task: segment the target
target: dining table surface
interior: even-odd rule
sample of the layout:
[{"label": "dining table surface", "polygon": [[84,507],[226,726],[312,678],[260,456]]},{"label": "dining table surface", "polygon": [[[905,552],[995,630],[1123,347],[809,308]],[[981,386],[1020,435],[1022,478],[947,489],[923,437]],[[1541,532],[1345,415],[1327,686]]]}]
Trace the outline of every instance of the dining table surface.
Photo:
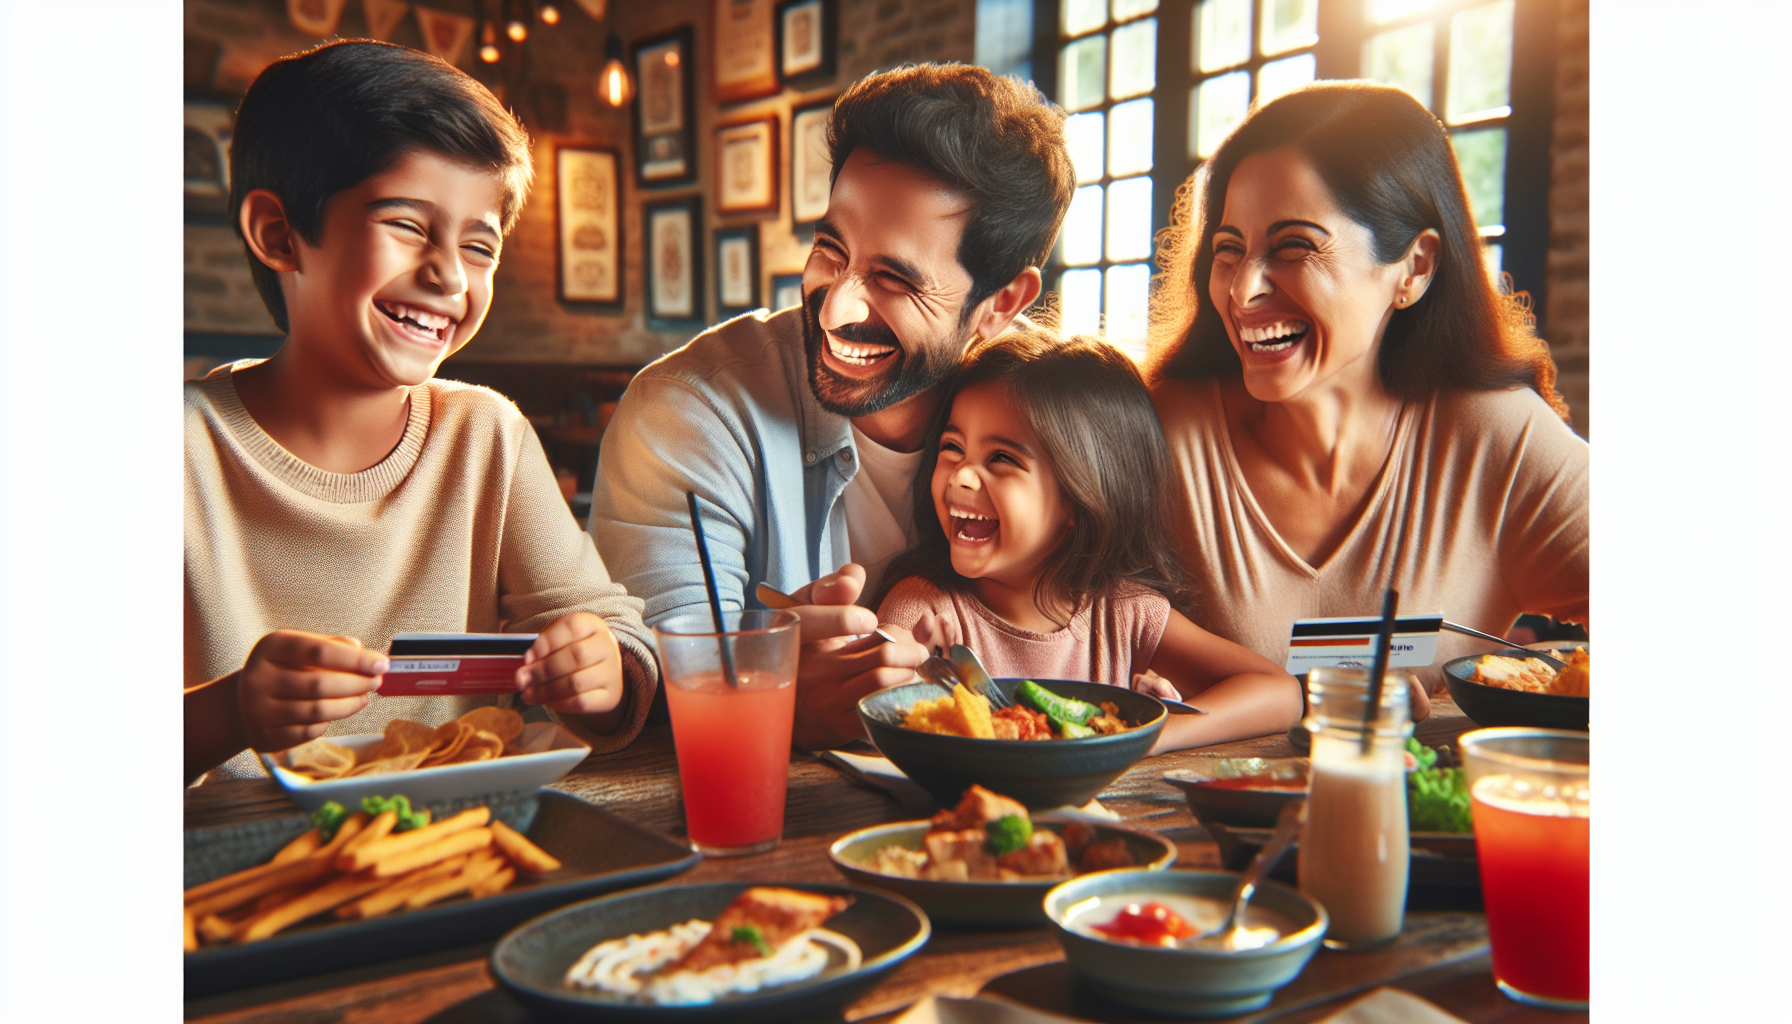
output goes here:
[{"label": "dining table surface", "polygon": [[[1415,879],[1402,934],[1391,944],[1362,953],[1324,950],[1262,1010],[1232,1020],[1264,1024],[1299,1024],[1321,1020],[1367,992],[1387,985],[1416,994],[1466,1022],[1514,1024],[1582,1022],[1588,1014],[1525,1007],[1501,994],[1492,978],[1486,924],[1475,887],[1429,890]],[[184,1003],[185,1020],[217,1024],[528,1024],[531,1012],[499,987],[488,963],[492,942],[191,999]],[[935,927],[927,944],[839,1014],[821,1020],[889,1022],[927,995],[994,997],[1073,1019],[1110,1022],[1155,1021],[1099,1001],[1078,986],[1053,933],[1046,927],[995,931]],[[783,841],[766,853],[734,858],[705,858],[664,885],[731,881],[792,884],[845,880],[829,860],[829,845],[846,832],[881,823],[927,817],[934,807],[808,753],[792,751]],[[1196,822],[1179,789],[1162,779],[1166,772],[1225,757],[1287,757],[1297,755],[1287,736],[1277,735],[1144,758],[1103,791],[1098,800],[1128,827],[1156,832],[1177,843],[1179,869],[1220,869],[1222,839]],[[650,725],[624,750],[592,756],[552,786],[683,843],[685,830],[673,741],[667,725]],[[184,824],[190,829],[292,814],[297,808],[272,780],[207,781],[186,791]],[[1434,747],[1476,727],[1442,694],[1414,734]]]}]

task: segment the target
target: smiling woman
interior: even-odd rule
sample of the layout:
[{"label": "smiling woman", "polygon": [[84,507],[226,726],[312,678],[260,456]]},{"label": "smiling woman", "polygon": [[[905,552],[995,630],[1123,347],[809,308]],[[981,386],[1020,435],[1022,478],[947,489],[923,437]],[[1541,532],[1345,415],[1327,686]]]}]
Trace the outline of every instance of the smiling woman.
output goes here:
[{"label": "smiling woman", "polygon": [[[1279,663],[1286,658],[1294,619],[1373,614],[1386,586],[1399,590],[1402,611],[1433,612],[1503,635],[1521,612],[1585,623],[1588,611],[1587,445],[1568,430],[1547,346],[1535,336],[1523,299],[1497,293],[1485,271],[1460,172],[1443,126],[1406,92],[1366,83],[1323,82],[1265,103],[1234,131],[1184,189],[1160,261],[1167,267],[1155,297],[1152,388],[1177,474],[1175,527],[1195,592],[1198,620]],[[1452,658],[1466,641],[1446,636],[1438,656]]]}]

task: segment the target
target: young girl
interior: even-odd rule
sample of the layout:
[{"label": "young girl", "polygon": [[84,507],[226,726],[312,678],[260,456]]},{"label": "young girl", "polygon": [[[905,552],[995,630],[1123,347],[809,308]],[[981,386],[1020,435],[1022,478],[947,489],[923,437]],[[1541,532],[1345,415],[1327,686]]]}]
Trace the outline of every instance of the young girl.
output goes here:
[{"label": "young girl", "polygon": [[1154,753],[1282,732],[1298,721],[1303,706],[1295,678],[1261,655],[1202,630],[1172,606],[1185,592],[1165,524],[1169,465],[1166,445],[1146,389],[1127,356],[1101,341],[1080,337],[1065,341],[1038,330],[1008,332],[973,347],[943,400],[923,463],[934,469],[917,477],[915,519],[922,534],[918,546],[892,564],[879,620],[908,628],[927,646],[962,643],[975,650],[993,676],[1080,679],[1130,687],[1194,702],[1209,714],[1170,717]]}]

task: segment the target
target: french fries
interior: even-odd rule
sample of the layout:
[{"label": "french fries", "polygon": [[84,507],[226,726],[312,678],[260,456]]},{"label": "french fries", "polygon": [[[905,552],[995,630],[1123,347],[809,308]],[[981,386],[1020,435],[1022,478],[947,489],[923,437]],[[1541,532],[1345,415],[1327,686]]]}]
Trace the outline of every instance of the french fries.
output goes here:
[{"label": "french fries", "polygon": [[341,920],[356,920],[425,907],[462,894],[477,899],[503,891],[520,875],[534,876],[560,868],[560,862],[515,830],[492,818],[489,807],[480,807],[408,831],[394,832],[400,817],[390,808],[371,818],[360,811],[345,819],[327,843],[316,828],[287,843],[269,862],[187,889],[184,899],[184,948],[191,952],[209,945],[262,940],[322,914]]}]

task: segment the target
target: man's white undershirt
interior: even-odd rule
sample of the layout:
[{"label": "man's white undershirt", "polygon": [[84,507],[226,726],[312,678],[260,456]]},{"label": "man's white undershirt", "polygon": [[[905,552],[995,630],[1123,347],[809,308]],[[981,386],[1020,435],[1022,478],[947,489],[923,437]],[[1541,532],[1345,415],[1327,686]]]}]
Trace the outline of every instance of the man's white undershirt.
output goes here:
[{"label": "man's white undershirt", "polygon": [[887,563],[914,543],[912,488],[923,452],[905,453],[885,448],[863,434],[855,425],[851,428],[860,468],[843,493],[852,560],[867,569],[867,585],[859,603],[867,604],[877,594]]}]

